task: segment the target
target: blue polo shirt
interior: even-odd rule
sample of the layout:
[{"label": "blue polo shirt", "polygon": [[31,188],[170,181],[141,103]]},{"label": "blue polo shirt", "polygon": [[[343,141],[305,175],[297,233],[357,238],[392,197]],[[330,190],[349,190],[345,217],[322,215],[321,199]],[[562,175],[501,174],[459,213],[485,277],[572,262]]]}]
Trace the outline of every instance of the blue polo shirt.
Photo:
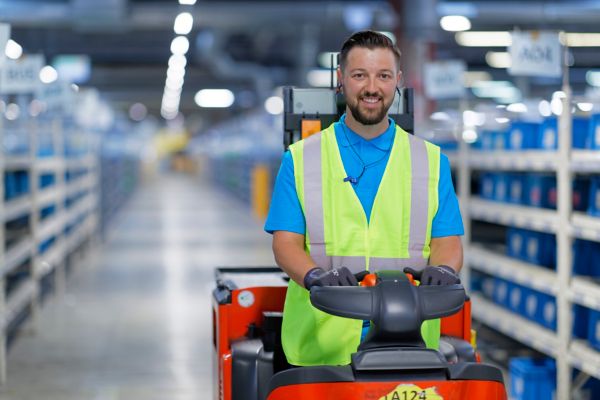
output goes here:
[{"label": "blue polo shirt", "polygon": [[[342,160],[347,176],[358,177],[363,169],[363,162],[367,167],[357,183],[352,185],[363,207],[368,220],[370,219],[371,209],[388,160],[395,133],[395,122],[389,118],[390,123],[388,128],[382,135],[370,140],[366,140],[351,130],[345,123],[344,114],[334,126],[336,137]],[[288,150],[284,155],[274,188],[269,212],[264,228],[266,232],[271,233],[277,230],[289,231],[304,235],[306,231],[305,218],[296,191],[293,161],[291,154]],[[437,212],[433,219],[431,237],[433,238],[465,234],[457,199],[451,178],[449,161],[445,154],[440,155],[440,175],[438,189],[439,202]]]}]

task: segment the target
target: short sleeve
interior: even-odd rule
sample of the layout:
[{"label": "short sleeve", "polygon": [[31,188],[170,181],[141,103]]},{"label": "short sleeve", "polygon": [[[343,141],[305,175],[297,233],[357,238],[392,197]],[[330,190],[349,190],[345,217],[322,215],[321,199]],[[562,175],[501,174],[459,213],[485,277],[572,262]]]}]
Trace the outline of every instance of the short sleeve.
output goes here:
[{"label": "short sleeve", "polygon": [[305,219],[296,190],[293,160],[291,154],[288,150],[284,155],[282,161],[274,186],[269,212],[265,223],[264,230],[269,233],[279,230],[292,232],[304,235],[306,230]]},{"label": "short sleeve", "polygon": [[435,238],[458,235],[464,235],[464,228],[457,198],[452,181],[449,161],[446,155],[440,153],[440,175],[438,187],[438,209],[432,223],[431,237]]}]

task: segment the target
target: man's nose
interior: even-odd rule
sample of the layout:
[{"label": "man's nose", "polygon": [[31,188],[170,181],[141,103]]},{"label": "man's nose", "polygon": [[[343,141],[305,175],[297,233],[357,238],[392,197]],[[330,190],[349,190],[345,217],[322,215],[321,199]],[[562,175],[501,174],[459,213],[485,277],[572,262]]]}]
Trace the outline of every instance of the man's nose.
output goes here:
[{"label": "man's nose", "polygon": [[376,80],[372,78],[369,78],[366,85],[366,91],[370,93],[374,94],[378,92],[378,88],[376,82]]}]

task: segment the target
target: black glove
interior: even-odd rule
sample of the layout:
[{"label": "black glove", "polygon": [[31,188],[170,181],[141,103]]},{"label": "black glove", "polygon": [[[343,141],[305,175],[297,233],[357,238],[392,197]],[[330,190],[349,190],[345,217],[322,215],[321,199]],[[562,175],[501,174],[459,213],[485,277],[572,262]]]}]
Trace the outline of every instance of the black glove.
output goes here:
[{"label": "black glove", "polygon": [[409,267],[404,268],[403,272],[412,274],[411,275],[416,279],[420,281],[422,285],[451,285],[460,283],[460,279],[455,270],[448,266],[442,265],[438,266],[426,266],[423,270],[419,271]]},{"label": "black glove", "polygon": [[357,286],[358,283],[354,275],[345,267],[336,268],[327,271],[319,267],[315,267],[307,272],[303,281],[304,285],[307,290],[314,286]]}]

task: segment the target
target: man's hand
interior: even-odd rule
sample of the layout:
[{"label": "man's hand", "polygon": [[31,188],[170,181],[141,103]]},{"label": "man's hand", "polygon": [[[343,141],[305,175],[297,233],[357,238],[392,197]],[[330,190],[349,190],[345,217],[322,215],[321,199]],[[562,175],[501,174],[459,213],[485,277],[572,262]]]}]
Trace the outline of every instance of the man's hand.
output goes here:
[{"label": "man's hand", "polygon": [[427,266],[421,272],[409,267],[404,268],[403,272],[412,274],[411,275],[416,279],[420,281],[422,285],[451,285],[460,283],[460,279],[454,269],[448,266],[442,265],[438,266]]},{"label": "man's hand", "polygon": [[336,268],[327,271],[319,267],[315,267],[307,272],[303,280],[305,288],[309,291],[312,286],[357,286],[358,283],[354,275],[345,267]]}]

